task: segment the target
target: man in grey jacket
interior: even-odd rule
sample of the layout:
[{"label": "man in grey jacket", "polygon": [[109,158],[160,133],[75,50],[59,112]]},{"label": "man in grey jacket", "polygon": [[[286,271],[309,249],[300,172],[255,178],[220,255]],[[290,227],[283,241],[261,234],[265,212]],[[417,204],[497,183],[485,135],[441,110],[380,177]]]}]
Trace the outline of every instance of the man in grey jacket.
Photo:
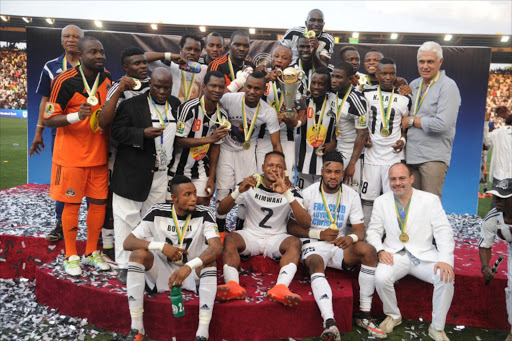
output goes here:
[{"label": "man in grey jacket", "polygon": [[418,49],[417,60],[420,77],[411,82],[410,86],[413,92],[412,102],[414,106],[411,111],[412,115],[402,118],[402,128],[408,128],[406,154],[406,163],[411,166],[415,177],[414,188],[423,190],[437,195],[441,198],[444,181],[450,162],[457,118],[461,100],[459,89],[454,81],[445,75],[445,71],[440,70],[443,60],[442,47],[436,42],[426,42]]}]

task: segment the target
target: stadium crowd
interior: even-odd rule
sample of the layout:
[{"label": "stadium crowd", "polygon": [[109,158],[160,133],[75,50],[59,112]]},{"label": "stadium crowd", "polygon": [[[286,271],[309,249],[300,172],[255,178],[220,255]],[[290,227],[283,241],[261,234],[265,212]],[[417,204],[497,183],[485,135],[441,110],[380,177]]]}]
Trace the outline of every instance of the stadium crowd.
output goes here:
[{"label": "stadium crowd", "polygon": [[27,110],[27,59],[25,51],[14,48],[2,48],[0,51],[0,80],[0,108],[5,109],[20,109]]},{"label": "stadium crowd", "polygon": [[[126,74],[114,82],[105,67],[103,43],[71,24],[62,29],[62,55],[45,63],[37,91],[42,96],[36,134],[31,151],[38,152],[44,127],[55,128],[50,196],[60,204],[59,220],[48,240],[65,239],[66,258],[63,267],[69,276],[80,276],[84,265],[103,270],[118,268],[117,280],[126,286],[131,320],[130,340],[144,340],[146,334],[143,322],[144,292],[171,291],[178,315],[180,288],[198,293],[200,309],[196,340],[207,341],[215,299],[226,301],[247,297],[239,278],[240,256],[263,255],[277,260],[281,267],[274,287],[267,291],[268,298],[292,309],[303,299],[288,288],[301,261],[310,274],[312,292],[323,320],[322,340],[341,340],[332,305],[332,290],[325,276],[326,267],[349,271],[359,265],[360,312],[355,316],[357,325],[376,338],[385,339],[402,320],[394,288],[396,281],[409,274],[434,286],[432,321],[427,334],[436,341],[446,341],[445,324],[454,293],[454,236],[440,199],[450,161],[461,98],[457,85],[442,68],[443,48],[436,42],[425,42],[417,52],[418,77],[409,83],[396,75],[396,62],[374,48],[362,56],[352,45],[335,52],[333,36],[323,30],[324,18],[321,10],[311,10],[304,25],[289,29],[271,55],[270,65],[256,65],[248,59],[250,35],[243,30],[234,31],[228,45],[218,33],[211,33],[204,39],[195,35],[184,35],[179,42],[179,52],[147,52],[138,47],[126,47],[119,58]],[[87,246],[82,258],[78,256],[76,241],[81,198],[87,197]],[[386,318],[378,325],[370,313],[374,291],[378,291]],[[239,211],[235,231],[226,230],[226,214],[236,205]],[[217,286],[216,259],[223,256],[223,284]],[[495,97],[510,96],[508,80],[506,90],[500,80]],[[339,53],[341,62],[330,66],[332,53]],[[216,210],[209,208],[210,200],[216,200]],[[103,252],[97,248],[102,233]],[[358,73],[361,63],[366,73]],[[486,246],[494,241],[488,236]]]},{"label": "stadium crowd", "polygon": [[500,70],[494,70],[490,72],[487,95],[486,114],[489,115],[489,121],[494,123],[494,128],[502,127],[505,123],[504,119],[496,115],[495,109],[500,106],[504,106],[510,108],[512,107],[512,69],[502,69]]}]

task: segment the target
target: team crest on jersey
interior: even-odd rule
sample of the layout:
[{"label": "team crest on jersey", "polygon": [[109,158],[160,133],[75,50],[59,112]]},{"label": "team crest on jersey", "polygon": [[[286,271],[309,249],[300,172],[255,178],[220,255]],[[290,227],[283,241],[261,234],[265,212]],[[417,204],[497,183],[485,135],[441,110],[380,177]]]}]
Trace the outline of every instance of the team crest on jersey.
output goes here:
[{"label": "team crest on jersey", "polygon": [[55,105],[53,103],[47,102],[46,104],[45,113],[46,117],[50,117],[53,113],[55,110]]},{"label": "team crest on jersey", "polygon": [[185,124],[182,122],[178,122],[177,125],[177,133],[181,134],[183,133],[185,128]]},{"label": "team crest on jersey", "polygon": [[367,116],[363,115],[362,116],[361,115],[357,121],[357,126],[360,127],[365,127],[367,126],[366,117]]},{"label": "team crest on jersey", "polygon": [[67,190],[65,194],[68,196],[74,197],[75,196],[75,192],[74,189],[71,188]]}]

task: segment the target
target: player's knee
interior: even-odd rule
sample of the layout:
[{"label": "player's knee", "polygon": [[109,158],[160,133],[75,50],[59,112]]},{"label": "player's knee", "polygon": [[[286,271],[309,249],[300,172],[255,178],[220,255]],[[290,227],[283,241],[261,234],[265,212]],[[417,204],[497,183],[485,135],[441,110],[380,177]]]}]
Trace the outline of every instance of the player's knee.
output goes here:
[{"label": "player's knee", "polygon": [[302,246],[302,243],[299,238],[295,237],[296,236],[291,236],[286,239],[286,248],[285,252],[290,253],[296,254],[300,254]]},{"label": "player's knee", "polygon": [[232,233],[227,233],[224,240],[224,246],[223,244],[224,250],[223,248],[224,252],[236,252],[238,248],[236,236]]},{"label": "player's knee", "polygon": [[152,259],[152,255],[151,252],[143,249],[135,249],[137,250],[133,250],[130,254],[129,260],[130,262],[134,262],[142,264],[144,264],[147,260]]},{"label": "player's knee", "polygon": [[318,272],[322,272],[324,271],[324,267],[323,260],[320,256],[316,255],[311,255],[313,256],[308,257],[305,263],[307,268],[310,274]]},{"label": "player's knee", "polygon": [[373,261],[377,262],[378,258],[376,250],[373,246],[366,242],[362,241],[354,244],[353,245],[355,248],[357,254],[361,257],[368,261]]}]

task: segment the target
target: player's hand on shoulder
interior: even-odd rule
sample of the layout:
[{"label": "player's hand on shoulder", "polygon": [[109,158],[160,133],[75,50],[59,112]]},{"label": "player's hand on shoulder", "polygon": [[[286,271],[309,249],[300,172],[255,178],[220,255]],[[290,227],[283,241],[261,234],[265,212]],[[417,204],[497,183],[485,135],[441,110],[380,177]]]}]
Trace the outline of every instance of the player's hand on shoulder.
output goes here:
[{"label": "player's hand on shoulder", "polygon": [[91,116],[91,105],[85,101],[81,104],[81,105],[78,112],[80,120],[84,120],[87,117]]},{"label": "player's hand on shoulder", "polygon": [[188,255],[188,252],[184,249],[176,247],[167,243],[165,243],[163,250],[162,248],[162,253],[168,258],[172,260],[174,262],[180,261],[183,257],[183,255]]},{"label": "player's hand on shoulder", "polygon": [[394,264],[393,259],[393,254],[389,252],[383,250],[378,253],[379,262],[385,264],[389,265],[393,265]]},{"label": "player's hand on shoulder", "polygon": [[337,238],[338,234],[338,230],[334,230],[334,229],[329,228],[320,232],[320,239],[325,241],[329,241],[331,242],[335,240]]},{"label": "player's hand on shoulder", "polygon": [[395,142],[396,143],[392,145],[391,148],[393,148],[394,153],[398,153],[402,151],[405,145],[404,141],[403,140],[399,140]]},{"label": "player's hand on shoulder", "polygon": [[181,286],[185,279],[189,276],[192,271],[192,269],[188,266],[186,265],[181,267],[177,270],[173,272],[169,279],[169,280],[168,284],[171,291],[173,286]]},{"label": "player's hand on shoulder", "polygon": [[118,86],[117,91],[124,92],[124,91],[133,89],[135,87],[136,83],[131,77],[124,75],[121,79]]},{"label": "player's hand on shoulder", "polygon": [[495,275],[492,271],[492,270],[491,266],[487,265],[483,267],[482,268],[481,272],[482,274],[484,279],[488,280],[492,280],[495,276]]},{"label": "player's hand on shoulder", "polygon": [[398,91],[399,89],[399,94],[405,96],[410,95],[412,94],[412,90],[409,85],[406,84],[406,85],[399,86]]},{"label": "player's hand on shoulder", "polygon": [[357,87],[359,85],[359,81],[360,77],[358,74],[354,74],[353,76],[349,77],[349,82],[353,87]]},{"label": "player's hand on shoulder", "polygon": [[439,270],[440,272],[440,277],[441,281],[443,281],[447,283],[452,282],[454,279],[454,273],[453,268],[447,263],[443,262],[439,262],[435,264],[434,268],[434,272],[436,275]]}]

